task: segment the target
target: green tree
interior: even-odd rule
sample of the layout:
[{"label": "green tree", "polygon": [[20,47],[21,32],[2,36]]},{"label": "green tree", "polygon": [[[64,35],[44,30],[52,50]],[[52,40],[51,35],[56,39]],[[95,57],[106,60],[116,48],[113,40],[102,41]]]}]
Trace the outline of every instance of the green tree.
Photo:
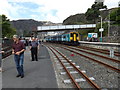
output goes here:
[{"label": "green tree", "polygon": [[117,10],[112,10],[110,14],[110,21],[116,21]]},{"label": "green tree", "polygon": [[[107,36],[108,34],[108,22],[104,23],[103,24],[103,29],[104,27],[103,36]],[[98,23],[96,26],[95,30],[93,31],[96,33],[98,33],[99,38],[101,33],[100,31],[99,33],[99,29],[101,28],[101,23]]]},{"label": "green tree", "polygon": [[116,19],[116,23],[119,24],[120,24],[120,6],[117,11]]},{"label": "green tree", "polygon": [[104,3],[95,3],[90,7],[92,8],[88,8],[87,12],[85,13],[86,19],[90,21],[92,24],[94,22],[95,23],[97,19],[100,14],[99,8],[100,9],[105,9],[103,8],[107,9],[107,6],[105,5],[102,4]]},{"label": "green tree", "polygon": [[115,22],[112,24],[118,24],[116,25],[120,24],[120,8],[119,8],[112,10],[110,14],[110,21]]},{"label": "green tree", "polygon": [[15,30],[12,26],[11,28],[10,20],[4,15],[0,15],[1,19],[2,17],[2,22],[0,22],[0,23],[2,26],[2,37],[4,37],[11,38],[13,34],[14,35],[16,32],[16,28]]}]

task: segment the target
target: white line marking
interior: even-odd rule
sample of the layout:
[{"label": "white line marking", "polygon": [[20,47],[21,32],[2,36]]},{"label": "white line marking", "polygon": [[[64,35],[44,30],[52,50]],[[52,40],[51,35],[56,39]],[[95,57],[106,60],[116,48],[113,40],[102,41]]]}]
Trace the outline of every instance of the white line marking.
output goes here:
[{"label": "white line marking", "polygon": [[[79,72],[75,71],[72,71],[69,73],[73,74],[77,74]],[[61,75],[65,75],[67,73],[65,72],[60,72]],[[80,72],[85,73],[87,72],[83,70]]]},{"label": "white line marking", "polygon": [[60,60],[63,62],[68,62],[65,60]]},{"label": "white line marking", "polygon": [[[80,82],[87,81],[85,79],[81,78],[79,79],[75,79],[76,82]],[[67,83],[71,83],[71,80],[70,79],[62,81],[67,84]],[[92,77],[89,77],[90,80],[96,80]]]}]

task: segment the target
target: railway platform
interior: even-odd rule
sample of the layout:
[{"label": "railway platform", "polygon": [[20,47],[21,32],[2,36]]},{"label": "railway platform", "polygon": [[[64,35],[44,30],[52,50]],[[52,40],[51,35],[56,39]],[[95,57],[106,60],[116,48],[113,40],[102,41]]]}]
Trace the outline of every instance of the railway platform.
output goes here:
[{"label": "railway platform", "polygon": [[40,46],[39,54],[38,57],[38,61],[31,61],[31,54],[28,48],[27,48],[25,52],[24,65],[25,77],[23,78],[17,78],[16,76],[17,74],[14,60],[13,59],[13,55],[10,56],[4,59],[3,60],[3,66],[4,72],[2,74],[2,86],[3,90],[5,89],[3,88],[37,88],[35,89],[40,88],[56,88],[58,87],[56,78],[52,63],[50,59],[50,58],[49,54],[47,50],[44,46]]}]

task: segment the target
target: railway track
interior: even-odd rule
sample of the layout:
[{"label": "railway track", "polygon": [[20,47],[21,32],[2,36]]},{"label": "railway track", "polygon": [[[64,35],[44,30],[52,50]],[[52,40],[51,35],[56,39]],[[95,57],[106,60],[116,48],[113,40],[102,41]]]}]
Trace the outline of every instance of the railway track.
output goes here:
[{"label": "railway track", "polygon": [[72,49],[86,53],[92,55],[97,56],[97,57],[105,59],[110,61],[115,62],[119,64],[120,62],[120,60],[115,59],[111,58],[101,55],[100,55],[90,52],[83,50],[79,49],[81,48],[74,47],[76,48],[69,46],[65,46],[71,48]]},{"label": "railway track", "polygon": [[[64,55],[60,52],[54,48],[52,47],[48,47],[56,57],[59,61],[64,69],[67,73],[71,80],[74,84],[76,88],[80,89],[81,88],[78,82],[76,82],[75,77],[71,74],[69,69],[65,66],[65,64],[62,60],[67,60],[65,61],[68,63],[70,63],[68,64],[74,68],[74,71],[75,69],[77,73],[78,72],[80,76],[81,74],[83,78],[86,79],[86,80],[90,85],[92,87],[96,89],[96,90],[100,90],[100,87],[95,83],[91,80],[90,81],[89,77],[85,74],[77,67],[67,58],[66,57],[65,55]],[[61,61],[61,57],[62,59]]]},{"label": "railway track", "polygon": [[[75,47],[71,46],[64,45],[64,46],[78,51],[83,52],[85,53],[93,56],[93,55],[106,60],[114,62],[120,64],[120,60],[108,57],[109,56],[105,56],[103,55],[97,54],[94,52],[89,52],[89,48],[84,48],[73,46]],[[96,51],[94,48],[92,51]],[[99,51],[97,52],[101,52],[103,51]],[[55,45],[57,45],[56,43]],[[85,49],[85,50],[84,51],[84,49]]]},{"label": "railway track", "polygon": [[[97,52],[109,55],[110,53],[110,51],[109,50],[101,49],[94,48],[82,46],[78,46],[77,48],[86,49],[88,50]],[[117,51],[113,52],[116,53],[114,55],[118,57],[120,57],[120,52],[115,52]]]},{"label": "railway track", "polygon": [[[67,50],[71,52],[73,52],[81,56],[85,57],[91,60],[100,64],[103,65],[113,70],[115,70],[116,72],[120,72],[120,70],[117,65],[117,67],[115,67],[116,64],[118,64],[119,65],[120,64],[120,60],[114,59],[106,56],[100,55],[95,53],[96,53],[90,52],[86,50],[82,50],[79,47],[67,46],[67,45],[64,45],[65,47],[62,47],[59,45],[62,48],[66,49]],[[78,52],[76,52],[76,51],[79,51],[82,52],[82,53],[78,53]],[[114,66],[110,65],[113,64],[112,62],[114,62]],[[92,58],[92,56],[95,56],[95,59],[94,58]],[[57,45],[58,46],[58,44],[53,44],[53,45]],[[83,54],[82,53],[86,53],[85,55]],[[101,60],[98,59],[101,58]],[[111,64],[108,64],[108,63],[111,63]],[[87,56],[86,54],[88,54]],[[97,60],[96,58],[98,58]],[[108,62],[106,63],[106,61]],[[67,47],[67,48],[64,48]],[[88,55],[90,55],[88,56]],[[103,60],[101,61],[101,60]],[[117,63],[115,64],[115,63]],[[74,51],[75,50],[75,51]],[[109,61],[109,62],[108,61]]]},{"label": "railway track", "polygon": [[59,47],[69,51],[84,57],[97,63],[105,66],[106,67],[110,68],[110,69],[115,71],[116,72],[120,73],[120,69],[117,68],[105,63],[98,60],[90,57],[91,56],[84,55],[78,52],[76,48],[76,51],[73,50],[73,47],[72,49],[68,47],[67,48],[65,47]]}]

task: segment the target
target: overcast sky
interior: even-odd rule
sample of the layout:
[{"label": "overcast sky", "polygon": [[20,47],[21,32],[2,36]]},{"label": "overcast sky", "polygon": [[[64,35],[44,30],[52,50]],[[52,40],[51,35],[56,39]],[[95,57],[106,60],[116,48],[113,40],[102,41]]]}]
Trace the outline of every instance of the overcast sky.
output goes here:
[{"label": "overcast sky", "polygon": [[[5,14],[10,20],[27,19],[34,19],[40,21],[51,21],[55,23],[62,23],[64,19],[66,19],[68,16],[73,15],[79,13],[84,13],[86,12],[88,8],[90,8],[92,4],[93,4],[95,0],[0,0],[0,14]],[[118,6],[118,3],[120,0],[105,0],[104,5],[107,5],[108,8],[113,8]]]}]

